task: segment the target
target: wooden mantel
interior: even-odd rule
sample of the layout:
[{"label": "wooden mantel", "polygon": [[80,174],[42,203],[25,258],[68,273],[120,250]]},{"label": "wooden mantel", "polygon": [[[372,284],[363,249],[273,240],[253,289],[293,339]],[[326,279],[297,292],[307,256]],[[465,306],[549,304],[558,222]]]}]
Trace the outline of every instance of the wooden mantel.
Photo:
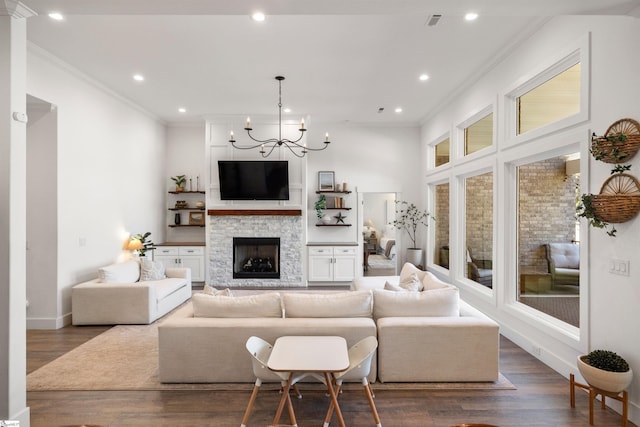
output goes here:
[{"label": "wooden mantel", "polygon": [[208,216],[301,216],[303,212],[299,209],[280,210],[278,209],[253,209],[249,210],[245,209],[212,209],[208,210]]}]

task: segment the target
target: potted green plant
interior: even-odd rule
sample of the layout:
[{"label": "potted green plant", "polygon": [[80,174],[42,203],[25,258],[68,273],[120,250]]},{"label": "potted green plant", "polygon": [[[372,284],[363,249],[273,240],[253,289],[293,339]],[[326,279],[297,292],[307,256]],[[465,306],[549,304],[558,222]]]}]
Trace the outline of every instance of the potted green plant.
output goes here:
[{"label": "potted green plant", "polygon": [[640,147],[640,123],[632,119],[626,118],[614,122],[607,130],[603,136],[599,136],[593,133],[590,148],[590,152],[596,160],[602,161],[608,163],[620,163],[628,161],[635,155]]},{"label": "potted green plant", "polygon": [[618,393],[626,389],[632,381],[633,373],[626,360],[611,350],[594,350],[587,354],[579,356],[577,360],[577,364],[580,372],[590,386],[612,393]]},{"label": "potted green plant", "polygon": [[178,175],[169,179],[173,180],[176,186],[176,190],[174,191],[179,192],[184,191],[184,185],[186,182],[186,176],[184,175]]},{"label": "potted green plant", "polygon": [[[316,202],[315,201],[314,207],[316,211],[316,215],[319,221],[326,223],[327,219],[326,218],[325,219],[323,214],[325,209],[327,208],[327,203],[325,194],[321,194]],[[328,217],[328,221],[331,221],[331,218],[327,216]]]},{"label": "potted green plant", "polygon": [[406,231],[411,241],[412,246],[407,249],[407,261],[415,265],[421,265],[422,261],[422,249],[417,245],[416,236],[420,226],[428,227],[428,219],[436,220],[425,210],[418,209],[415,204],[404,201],[396,200],[396,219],[391,223],[395,228]]},{"label": "potted green plant", "polygon": [[581,217],[587,219],[589,225],[595,228],[605,229],[606,233],[611,237],[615,237],[617,231],[615,227],[599,217],[594,206],[594,200],[597,200],[598,195],[590,194],[583,194],[577,206],[576,212],[578,217]]}]

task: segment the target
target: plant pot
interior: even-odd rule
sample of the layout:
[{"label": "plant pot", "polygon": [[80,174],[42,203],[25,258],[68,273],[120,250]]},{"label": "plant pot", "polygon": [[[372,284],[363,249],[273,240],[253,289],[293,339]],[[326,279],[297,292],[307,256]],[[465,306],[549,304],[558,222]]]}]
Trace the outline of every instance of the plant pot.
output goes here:
[{"label": "plant pot", "polygon": [[184,191],[184,187],[182,186],[176,186],[176,187],[175,191],[178,192],[182,192]]},{"label": "plant pot", "polygon": [[408,262],[416,266],[421,266],[422,264],[423,250],[419,248],[408,248],[406,254],[406,262]]},{"label": "plant pot", "polygon": [[[638,151],[640,147],[640,124],[633,119],[625,118],[615,122],[608,128],[604,137],[594,137],[591,142],[590,151],[595,159],[608,163],[619,163],[628,162]],[[623,140],[618,139],[619,134],[624,136]]]},{"label": "plant pot", "polygon": [[585,355],[578,356],[577,363],[578,368],[585,381],[591,386],[612,393],[618,393],[626,389],[630,384],[633,378],[633,373],[631,369],[626,372],[612,372],[593,367],[582,360],[587,356]]}]

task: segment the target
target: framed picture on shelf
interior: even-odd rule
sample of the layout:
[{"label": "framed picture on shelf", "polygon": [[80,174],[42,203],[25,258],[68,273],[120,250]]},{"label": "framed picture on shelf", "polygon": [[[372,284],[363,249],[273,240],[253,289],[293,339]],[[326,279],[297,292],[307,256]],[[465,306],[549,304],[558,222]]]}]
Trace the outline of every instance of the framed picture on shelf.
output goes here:
[{"label": "framed picture on shelf", "polygon": [[318,171],[318,191],[335,191],[335,177],[333,171]]},{"label": "framed picture on shelf", "polygon": [[189,215],[189,225],[204,225],[204,213],[202,212],[190,212]]}]

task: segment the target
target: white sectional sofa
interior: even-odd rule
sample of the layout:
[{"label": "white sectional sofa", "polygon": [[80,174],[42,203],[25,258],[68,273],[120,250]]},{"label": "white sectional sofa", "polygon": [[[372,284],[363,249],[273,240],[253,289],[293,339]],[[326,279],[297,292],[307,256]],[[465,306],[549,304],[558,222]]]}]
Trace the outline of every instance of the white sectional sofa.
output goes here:
[{"label": "white sectional sofa", "polygon": [[[337,335],[345,337],[349,347],[366,336],[377,335],[379,343],[377,354],[372,363],[370,382],[376,379],[386,382],[496,381],[498,377],[499,335],[498,324],[461,300],[456,287],[439,281],[431,274],[422,272],[420,281],[427,289],[421,292],[383,289],[388,278],[398,284],[402,276],[356,280],[352,291],[327,293],[277,292],[241,297],[216,296],[200,294],[193,295],[192,303],[182,308],[159,326],[159,376],[161,382],[249,382],[254,380],[250,359],[246,353],[245,342],[253,334],[271,342],[283,335]],[[402,271],[411,277],[417,268],[410,266]]]},{"label": "white sectional sofa", "polygon": [[192,293],[190,268],[169,268],[165,271],[161,264],[144,259],[140,260],[136,259],[103,267],[98,270],[98,278],[76,285],[72,289],[72,325],[149,324],[166,314],[190,298]]}]

